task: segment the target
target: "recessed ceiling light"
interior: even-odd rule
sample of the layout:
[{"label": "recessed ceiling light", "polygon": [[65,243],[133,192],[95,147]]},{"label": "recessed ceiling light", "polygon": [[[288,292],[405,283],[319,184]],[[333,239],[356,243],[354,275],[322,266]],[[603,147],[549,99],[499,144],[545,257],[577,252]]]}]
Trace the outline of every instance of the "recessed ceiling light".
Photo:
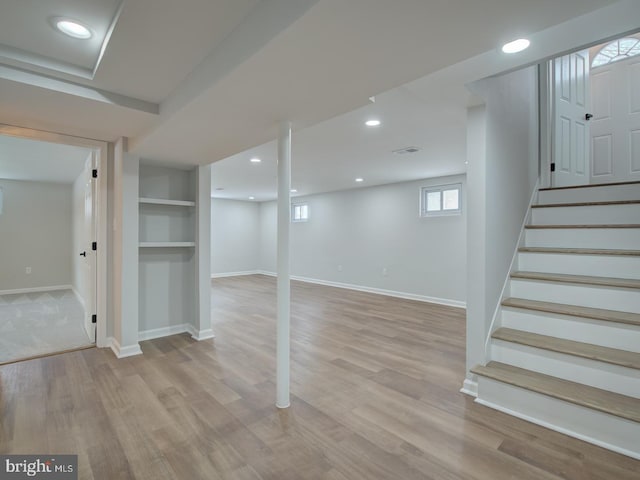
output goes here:
[{"label": "recessed ceiling light", "polygon": [[249,196],[249,200],[253,200],[256,198],[253,196]]},{"label": "recessed ceiling light", "polygon": [[511,42],[507,43],[502,47],[502,51],[509,54],[513,53],[517,53],[522,51],[529,47],[530,41],[526,39],[518,39]]},{"label": "recessed ceiling light", "polygon": [[250,162],[253,163],[261,163],[262,160],[260,158],[254,157],[250,159]]},{"label": "recessed ceiling light", "polygon": [[364,181],[364,179],[360,177],[359,177],[355,179],[355,183],[356,182],[360,183]]},{"label": "recessed ceiling light", "polygon": [[298,192],[297,189],[291,189],[291,191],[289,192],[293,193],[297,193]]},{"label": "recessed ceiling light", "polygon": [[82,24],[74,20],[60,18],[55,20],[55,25],[58,30],[63,33],[71,37],[78,39],[88,39],[92,37],[92,34],[89,28]]},{"label": "recessed ceiling light", "polygon": [[370,119],[365,122],[365,125],[369,127],[375,127],[381,125],[381,121],[376,119]]}]

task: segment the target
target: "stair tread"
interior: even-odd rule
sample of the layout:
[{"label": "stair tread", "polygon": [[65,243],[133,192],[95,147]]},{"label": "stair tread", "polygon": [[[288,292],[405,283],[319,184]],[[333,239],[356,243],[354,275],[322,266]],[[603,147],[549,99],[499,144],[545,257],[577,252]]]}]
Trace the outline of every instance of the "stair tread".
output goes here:
[{"label": "stair tread", "polygon": [[502,301],[503,306],[539,311],[564,315],[574,316],[599,320],[626,324],[640,326],[640,314],[620,311],[601,309],[564,304],[517,298],[508,298]]},{"label": "stair tread", "polygon": [[539,247],[520,247],[517,251],[528,253],[544,253],[571,254],[594,255],[633,256],[640,256],[640,250],[610,249],[600,249],[578,248]]},{"label": "stair tread", "polygon": [[618,200],[614,201],[606,201],[584,202],[561,203],[541,204],[532,205],[531,208],[537,209],[542,208],[574,207],[593,206],[608,206],[621,205],[636,204],[640,204],[640,200]]},{"label": "stair tread", "polygon": [[511,278],[538,280],[556,282],[606,286],[624,288],[631,288],[640,289],[640,279],[631,279],[591,276],[575,275],[552,273],[521,271],[516,271],[511,274]]},{"label": "stair tread", "polygon": [[640,181],[626,181],[624,182],[617,182],[598,184],[591,184],[570,186],[560,187],[550,187],[540,188],[539,191],[551,191],[558,190],[577,189],[586,188],[603,187],[625,185],[640,184]]},{"label": "stair tread", "polygon": [[537,225],[532,224],[528,225],[524,225],[526,229],[636,229],[640,228],[640,224],[541,224]]},{"label": "stair tread", "polygon": [[575,356],[640,370],[640,353],[633,352],[570,340],[518,330],[503,327],[498,329],[492,334],[492,338],[505,341]]},{"label": "stair tread", "polygon": [[565,401],[636,422],[640,422],[640,399],[627,396],[536,372],[493,361],[484,366],[478,366],[471,368],[472,373],[489,378]]}]

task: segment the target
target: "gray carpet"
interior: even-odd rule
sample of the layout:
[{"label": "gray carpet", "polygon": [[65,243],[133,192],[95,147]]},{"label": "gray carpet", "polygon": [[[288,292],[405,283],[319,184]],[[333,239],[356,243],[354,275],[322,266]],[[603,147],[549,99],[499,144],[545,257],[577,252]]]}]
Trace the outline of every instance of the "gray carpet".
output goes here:
[{"label": "gray carpet", "polygon": [[50,353],[89,345],[94,342],[86,333],[83,325],[84,311],[82,306],[71,290],[58,290],[56,291],[20,294],[0,295],[0,363],[22,358]]}]

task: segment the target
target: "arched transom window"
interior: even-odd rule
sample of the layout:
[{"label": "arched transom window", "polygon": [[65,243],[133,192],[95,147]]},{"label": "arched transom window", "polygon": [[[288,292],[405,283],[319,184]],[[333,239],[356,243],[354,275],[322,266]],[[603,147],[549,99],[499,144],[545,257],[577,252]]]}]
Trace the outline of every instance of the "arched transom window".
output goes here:
[{"label": "arched transom window", "polygon": [[598,53],[593,60],[592,65],[593,68],[601,66],[638,55],[640,55],[640,39],[628,37],[611,42],[602,48]]}]

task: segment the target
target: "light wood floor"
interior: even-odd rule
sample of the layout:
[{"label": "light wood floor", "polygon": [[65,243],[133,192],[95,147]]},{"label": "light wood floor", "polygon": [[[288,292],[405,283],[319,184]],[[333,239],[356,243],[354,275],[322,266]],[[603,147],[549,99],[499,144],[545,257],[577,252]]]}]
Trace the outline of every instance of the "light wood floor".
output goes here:
[{"label": "light wood floor", "polygon": [[616,454],[474,404],[470,398],[458,392],[464,375],[465,326],[463,310],[294,282],[292,314],[292,409],[280,412],[274,407],[275,279],[255,276],[216,280],[213,288],[216,339],[199,343],[183,335],[141,343],[145,355],[117,361],[108,350],[89,350],[0,367],[0,453],[78,453],[80,479],[271,479],[275,480],[446,479],[640,479],[640,462]]}]

